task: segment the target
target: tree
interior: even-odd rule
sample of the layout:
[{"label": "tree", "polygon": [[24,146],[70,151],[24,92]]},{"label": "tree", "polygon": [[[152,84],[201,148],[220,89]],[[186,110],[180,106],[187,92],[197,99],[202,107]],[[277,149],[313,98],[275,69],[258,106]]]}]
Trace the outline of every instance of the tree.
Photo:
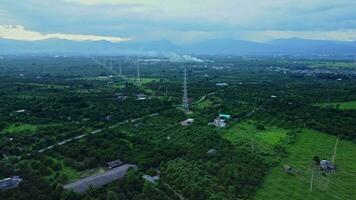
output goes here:
[{"label": "tree", "polygon": [[313,158],[313,160],[314,160],[316,165],[319,165],[320,164],[320,160],[319,156],[315,155]]}]

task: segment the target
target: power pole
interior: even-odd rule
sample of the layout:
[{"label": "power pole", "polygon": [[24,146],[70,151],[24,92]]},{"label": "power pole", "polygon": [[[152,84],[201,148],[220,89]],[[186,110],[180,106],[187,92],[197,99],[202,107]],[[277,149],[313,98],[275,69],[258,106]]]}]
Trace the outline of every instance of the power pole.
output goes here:
[{"label": "power pole", "polygon": [[310,192],[312,192],[313,184],[314,174],[314,170],[311,175],[310,188]]},{"label": "power pole", "polygon": [[189,103],[187,91],[187,71],[185,67],[184,69],[184,75],[183,90],[183,95],[182,106],[185,113],[188,113],[189,111]]}]

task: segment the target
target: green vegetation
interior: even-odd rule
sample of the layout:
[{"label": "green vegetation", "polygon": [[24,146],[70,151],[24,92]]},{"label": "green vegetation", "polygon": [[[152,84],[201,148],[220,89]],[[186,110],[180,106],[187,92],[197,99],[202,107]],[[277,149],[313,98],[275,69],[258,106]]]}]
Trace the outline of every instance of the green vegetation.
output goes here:
[{"label": "green vegetation", "polygon": [[[356,194],[353,188],[356,183],[355,174],[356,167],[355,163],[356,161],[355,157],[356,149],[355,145],[348,141],[341,140],[337,147],[335,158],[335,162],[337,169],[335,173],[322,173],[314,163],[313,157],[317,155],[322,159],[332,160],[334,152],[334,148],[336,141],[336,137],[324,134],[316,131],[309,130],[305,130],[298,134],[296,143],[287,146],[288,157],[282,158],[280,164],[272,169],[261,188],[257,193],[255,199],[284,199],[288,196],[288,199],[324,199],[328,198],[335,199],[352,199]],[[293,174],[288,174],[283,171],[283,165],[291,166],[293,170]],[[312,190],[310,193],[310,185],[312,173],[314,173]]]},{"label": "green vegetation", "polygon": [[[88,61],[88,57],[28,57],[16,56],[0,61],[0,164],[0,179],[18,174],[24,180],[17,189],[0,192],[0,199],[78,200],[87,199],[97,200],[110,199],[176,200],[181,199],[208,200],[263,199],[351,199],[356,195],[353,189],[355,182],[356,128],[355,119],[356,81],[352,67],[339,67],[355,61],[268,57],[253,58],[206,56],[200,58],[210,62],[198,63],[187,63],[159,61],[151,62],[139,57],[109,57],[115,63],[112,70]],[[94,174],[107,170],[106,163],[118,159],[138,166],[138,170],[130,170],[123,179],[115,181],[101,188],[93,188],[82,194],[77,194],[63,189],[63,185]],[[180,107],[182,100],[182,72],[187,66],[188,92],[191,113],[185,114]],[[337,167],[336,173],[322,173],[316,164],[319,159],[334,160]],[[220,112],[231,116],[225,128],[219,128],[208,124],[218,117]],[[160,171],[160,180],[153,184],[143,180],[142,175],[157,175]],[[142,76],[141,84],[136,83],[136,61],[144,62],[140,68]],[[182,126],[179,122],[193,117],[194,121],[190,126]],[[332,66],[315,69],[313,65],[319,63]],[[313,171],[313,187],[310,193],[310,180]],[[118,62],[122,68],[122,75],[118,76]],[[227,86],[216,86],[220,82],[225,82]],[[319,102],[337,102],[324,104]]]},{"label": "green vegetation", "polygon": [[349,110],[356,109],[356,101],[352,101],[348,102],[342,102],[326,103],[318,103],[314,105],[319,106],[325,108],[331,108],[345,110]]},{"label": "green vegetation", "polygon": [[223,137],[232,142],[233,143],[240,143],[242,139],[249,143],[254,140],[258,147],[265,149],[270,149],[270,146],[278,143],[283,141],[287,135],[288,130],[274,126],[265,126],[257,124],[257,122],[253,121],[244,121],[242,122],[238,122],[234,124],[231,128],[223,132]]},{"label": "green vegetation", "polygon": [[5,127],[5,132],[7,132],[11,134],[31,134],[36,132],[37,131],[37,127],[36,125],[28,124],[12,124],[12,125],[6,128]]}]

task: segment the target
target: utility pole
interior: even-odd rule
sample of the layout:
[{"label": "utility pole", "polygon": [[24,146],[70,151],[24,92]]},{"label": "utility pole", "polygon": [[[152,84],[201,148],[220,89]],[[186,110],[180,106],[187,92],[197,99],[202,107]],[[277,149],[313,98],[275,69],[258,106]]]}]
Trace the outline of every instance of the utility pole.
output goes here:
[{"label": "utility pole", "polygon": [[189,111],[189,103],[187,91],[187,71],[185,67],[184,69],[184,75],[183,90],[183,95],[182,106],[185,113],[188,113]]},{"label": "utility pole", "polygon": [[314,170],[311,175],[310,188],[310,192],[312,192],[313,184],[314,174]]}]

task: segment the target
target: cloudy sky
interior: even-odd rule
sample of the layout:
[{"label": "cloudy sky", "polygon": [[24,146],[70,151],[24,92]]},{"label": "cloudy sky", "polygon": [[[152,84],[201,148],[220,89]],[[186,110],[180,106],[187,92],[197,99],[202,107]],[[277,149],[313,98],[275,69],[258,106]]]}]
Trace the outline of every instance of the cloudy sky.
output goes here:
[{"label": "cloudy sky", "polygon": [[100,40],[104,39],[116,42],[128,40],[142,41],[159,40],[169,40],[176,43],[183,43],[215,38],[231,38],[256,41],[266,41],[278,38],[298,37],[302,38],[340,40],[356,40],[356,0],[47,0],[0,0],[0,38],[28,40],[37,40],[51,38],[59,38],[75,40]]}]

